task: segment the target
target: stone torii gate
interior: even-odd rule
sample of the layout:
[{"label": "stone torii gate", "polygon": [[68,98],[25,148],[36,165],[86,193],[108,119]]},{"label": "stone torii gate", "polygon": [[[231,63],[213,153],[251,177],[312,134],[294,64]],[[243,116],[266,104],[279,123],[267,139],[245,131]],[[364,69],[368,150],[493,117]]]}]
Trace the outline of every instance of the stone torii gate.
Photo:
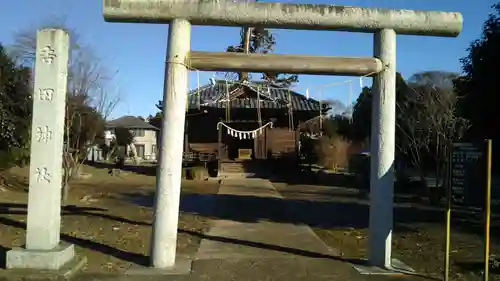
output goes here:
[{"label": "stone torii gate", "polygon": [[[457,37],[462,28],[462,16],[458,13],[430,11],[395,10],[327,5],[238,2],[226,0],[103,0],[103,15],[107,22],[168,23],[169,28],[164,93],[164,105],[161,144],[151,251],[151,263],[154,268],[169,268],[175,265],[183,144],[186,103],[187,99],[189,67],[207,71],[235,71],[255,72],[274,71],[284,73],[344,75],[358,76],[374,73],[372,111],[370,210],[369,251],[368,261],[372,265],[391,269],[391,249],[393,222],[393,201],[395,137],[396,43],[396,34],[450,37]],[[259,26],[267,28],[321,30],[333,30],[355,32],[374,33],[374,57],[358,58],[252,54],[196,52],[190,50],[190,37],[191,25],[234,26]]]}]

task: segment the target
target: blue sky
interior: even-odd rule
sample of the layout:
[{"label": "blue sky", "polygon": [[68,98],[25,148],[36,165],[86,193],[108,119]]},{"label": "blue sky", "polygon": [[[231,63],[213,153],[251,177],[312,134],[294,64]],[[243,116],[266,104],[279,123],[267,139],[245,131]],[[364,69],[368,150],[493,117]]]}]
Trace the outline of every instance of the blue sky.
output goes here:
[{"label": "blue sky", "polygon": [[[69,26],[76,29],[82,36],[86,44],[92,46],[110,69],[120,71],[115,80],[123,99],[111,116],[132,115],[145,116],[156,113],[155,103],[162,98],[164,67],[168,25],[105,23],[102,16],[101,0],[4,0],[0,14],[0,42],[5,45],[12,43],[12,35],[15,31],[39,24],[52,18],[66,18]],[[491,6],[496,0],[469,1],[465,0],[339,0],[335,1],[319,0],[282,0],[278,2],[292,2],[345,5],[369,7],[454,11],[462,13],[464,20],[463,33],[457,38],[446,38],[407,36],[397,36],[397,70],[407,77],[416,72],[430,70],[460,71],[459,59],[467,54],[466,49],[473,40],[479,38],[483,22],[491,11]],[[274,33],[277,40],[276,53],[287,54],[329,55],[342,56],[372,56],[372,34],[339,32],[275,30]],[[355,78],[327,76],[315,76],[301,75],[296,90],[303,93],[307,87],[312,98],[337,99],[345,103],[349,102],[349,88],[347,83],[338,86],[319,89],[323,85],[354,79],[352,86],[352,102],[360,92],[359,80]],[[223,51],[229,45],[237,43],[239,39],[239,29],[223,27],[193,27],[191,46],[192,50],[210,51]],[[206,84],[213,73],[205,72],[198,73],[194,72],[190,75],[190,88],[197,87],[197,74],[200,78],[200,84]],[[367,78],[363,80],[365,85],[371,84],[371,79]]]}]

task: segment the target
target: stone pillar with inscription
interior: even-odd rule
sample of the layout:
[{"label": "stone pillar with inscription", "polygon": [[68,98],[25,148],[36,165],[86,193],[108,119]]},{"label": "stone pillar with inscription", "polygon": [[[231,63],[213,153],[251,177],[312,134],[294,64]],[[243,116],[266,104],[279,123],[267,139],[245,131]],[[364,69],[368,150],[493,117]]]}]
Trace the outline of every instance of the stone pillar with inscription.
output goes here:
[{"label": "stone pillar with inscription", "polygon": [[37,32],[36,59],[34,77],[33,110],[32,121],[29,190],[26,243],[25,247],[11,250],[7,252],[6,265],[9,269],[21,268],[58,270],[75,258],[75,252],[73,244],[60,243],[61,208],[62,165],[63,153],[65,112],[66,102],[69,47],[69,36],[65,31],[57,29],[44,29]]}]

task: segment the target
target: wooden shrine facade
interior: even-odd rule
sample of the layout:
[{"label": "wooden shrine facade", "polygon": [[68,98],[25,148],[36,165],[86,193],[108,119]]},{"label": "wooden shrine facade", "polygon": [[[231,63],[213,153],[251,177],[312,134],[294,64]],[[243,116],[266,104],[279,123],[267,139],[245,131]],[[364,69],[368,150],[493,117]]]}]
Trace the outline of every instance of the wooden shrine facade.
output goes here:
[{"label": "wooden shrine facade", "polygon": [[299,136],[297,129],[300,123],[325,113],[328,107],[315,100],[307,98],[303,95],[286,88],[270,86],[262,82],[250,82],[242,84],[235,84],[225,81],[212,81],[212,83],[194,90],[189,93],[185,135],[185,151],[189,152],[210,153],[216,155],[219,161],[245,159],[263,160],[271,157],[276,158],[284,156],[296,156]]}]

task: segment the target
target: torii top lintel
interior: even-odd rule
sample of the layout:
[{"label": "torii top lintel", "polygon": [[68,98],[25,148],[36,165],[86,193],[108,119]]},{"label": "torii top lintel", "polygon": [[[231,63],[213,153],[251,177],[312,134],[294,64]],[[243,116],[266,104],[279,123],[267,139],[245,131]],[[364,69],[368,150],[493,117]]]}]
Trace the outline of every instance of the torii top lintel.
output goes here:
[{"label": "torii top lintel", "polygon": [[381,29],[393,29],[399,34],[450,37],[456,37],[461,32],[463,19],[461,13],[451,12],[401,10],[328,5],[250,2],[240,2],[229,0],[103,0],[103,14],[106,21],[111,22],[167,23],[175,19],[186,19],[194,25],[229,26],[259,26],[271,28],[290,29],[325,30],[333,30],[357,32],[374,32]]}]

